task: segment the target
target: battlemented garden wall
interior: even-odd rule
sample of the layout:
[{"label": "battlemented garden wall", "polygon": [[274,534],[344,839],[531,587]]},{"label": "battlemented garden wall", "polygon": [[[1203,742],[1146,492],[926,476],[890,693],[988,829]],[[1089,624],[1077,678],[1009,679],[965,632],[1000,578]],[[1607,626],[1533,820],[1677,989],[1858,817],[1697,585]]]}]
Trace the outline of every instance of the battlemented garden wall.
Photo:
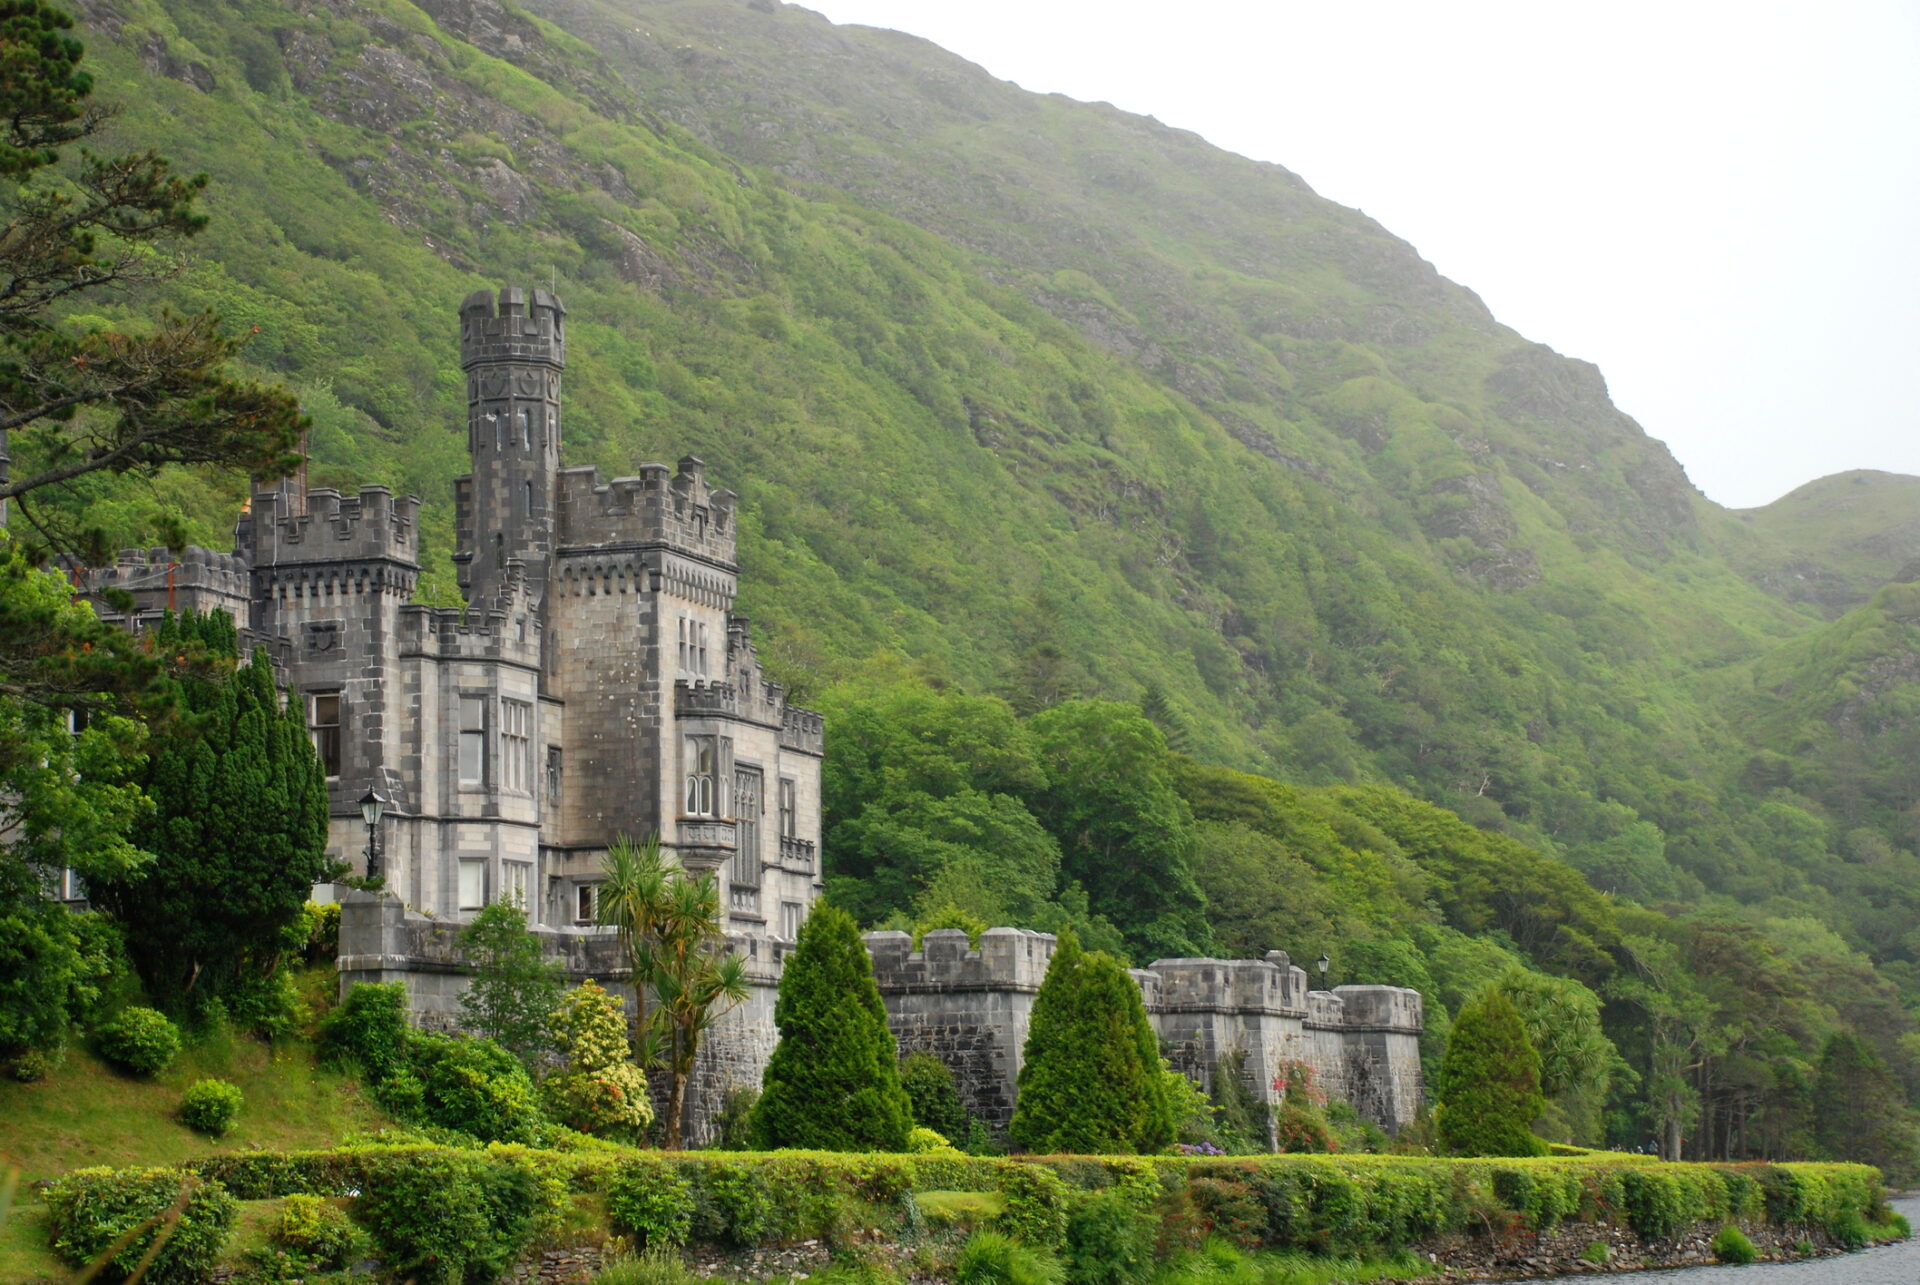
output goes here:
[{"label": "battlemented garden wall", "polygon": [[[1247,1088],[1259,1102],[1278,1101],[1276,1083],[1287,1063],[1306,1063],[1318,1084],[1391,1132],[1415,1117],[1423,1101],[1418,1044],[1423,1019],[1419,992],[1384,986],[1343,986],[1330,991],[1308,991],[1305,972],[1275,950],[1260,960],[1172,959],[1133,972],[1149,1015],[1175,1066],[1209,1089],[1223,1061],[1235,1053]],[[928,932],[919,951],[905,932],[877,932],[864,937],[900,1052],[929,1051],[950,1066],[965,1106],[1001,1136],[1010,1121],[1032,1006],[1055,947],[1052,934],[998,927],[983,933],[976,949],[958,929]],[[342,902],[339,961],[342,991],[360,982],[404,982],[415,1022],[428,1029],[458,1026],[468,974],[457,941],[462,925],[409,911],[397,898],[355,892]],[[794,943],[767,936],[729,935],[730,947],[749,959],[750,997],[709,1032],[687,1100],[687,1137],[703,1143],[730,1089],[757,1088],[778,1037],[773,1014],[779,978]],[[633,1003],[626,960],[611,929],[541,928],[535,933],[573,982],[594,979]]]}]

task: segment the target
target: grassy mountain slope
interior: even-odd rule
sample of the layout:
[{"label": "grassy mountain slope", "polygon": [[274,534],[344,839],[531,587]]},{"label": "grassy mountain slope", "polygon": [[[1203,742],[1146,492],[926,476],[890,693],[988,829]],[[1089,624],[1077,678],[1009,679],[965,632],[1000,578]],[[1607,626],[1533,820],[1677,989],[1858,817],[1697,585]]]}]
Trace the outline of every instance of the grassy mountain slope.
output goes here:
[{"label": "grassy mountain slope", "polygon": [[1768,550],[1756,550],[1745,565],[1766,588],[1787,600],[1810,603],[1833,615],[1860,605],[1885,584],[1920,577],[1920,478],[1869,470],[1855,470],[1815,480],[1764,507],[1734,514]]},{"label": "grassy mountain slope", "polygon": [[[426,596],[451,601],[449,480],[465,466],[451,311],[469,290],[507,280],[555,282],[572,312],[565,455],[622,474],[638,459],[696,451],[743,496],[747,599],[776,664],[803,682],[841,677],[876,657],[1034,704],[1077,690],[1134,699],[1157,686],[1206,756],[1312,783],[1388,779],[1529,841],[1640,897],[1777,896],[1857,934],[1851,894],[1824,883],[1841,831],[1808,849],[1782,843],[1751,769],[1760,659],[1821,629],[1818,612],[1765,591],[1740,558],[1770,556],[1775,542],[1703,500],[1662,447],[1611,406],[1597,370],[1524,341],[1365,216],[1319,199],[1295,177],[1111,109],[1024,94],[921,42],[745,5],[375,0],[95,0],[84,9],[102,91],[126,104],[124,135],[212,173],[214,223],[168,297],[259,328],[249,359],[299,388],[316,417],[315,482],[383,481],[428,496]],[[205,541],[221,543],[240,488],[176,475],[153,495],[100,483],[80,498],[131,542],[164,504],[185,509]]]}]

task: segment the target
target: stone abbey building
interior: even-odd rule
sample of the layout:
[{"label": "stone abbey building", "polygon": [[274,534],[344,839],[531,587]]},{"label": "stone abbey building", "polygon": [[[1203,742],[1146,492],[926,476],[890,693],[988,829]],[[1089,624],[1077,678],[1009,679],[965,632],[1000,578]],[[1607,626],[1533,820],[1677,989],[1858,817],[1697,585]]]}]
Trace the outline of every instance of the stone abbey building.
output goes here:
[{"label": "stone abbey building", "polygon": [[378,871],[401,903],[432,916],[462,920],[493,900],[512,899],[543,927],[592,924],[594,890],[609,843],[656,833],[686,867],[717,872],[734,933],[791,940],[817,892],[822,723],[761,674],[745,620],[730,613],[737,581],[734,493],[711,487],[696,457],[603,483],[595,469],[560,467],[566,310],[551,293],[510,288],[469,296],[459,313],[472,474],[455,481],[458,579],[468,606],[449,610],[410,603],[419,573],[418,501],[372,485],[349,497],[290,478],[257,492],[237,526],[235,553],[135,551],[84,575],[84,588],[126,587],[139,603],[133,628],[171,608],[229,611],[257,646],[271,647],[307,716],[330,779],[330,854],[364,873],[368,835],[359,802],[370,789],[385,798]]},{"label": "stone abbey building", "polygon": [[[517,902],[570,976],[623,986],[624,962],[611,932],[594,926],[594,891],[609,844],[655,833],[688,869],[716,872],[726,902],[728,947],[748,960],[750,996],[708,1034],[687,1102],[688,1138],[701,1142],[730,1088],[756,1087],[777,1039],[773,1006],[784,961],[819,890],[821,717],[793,706],[758,667],[746,620],[730,613],[737,585],[735,495],[710,486],[698,458],[603,482],[594,469],[559,467],[566,311],[552,293],[511,288],[469,296],[459,313],[472,474],[455,481],[458,580],[468,606],[449,610],[410,603],[419,572],[418,501],[372,485],[349,497],[289,477],[255,493],[237,527],[234,553],[135,551],[78,575],[82,589],[125,588],[138,606],[126,623],[137,630],[169,609],[228,610],[252,646],[269,648],[306,713],[330,780],[330,854],[364,873],[367,836],[359,801],[371,790],[385,799],[379,855],[387,892],[343,898],[339,964],[343,989],[362,981],[404,981],[416,1022],[453,1025],[467,977],[456,939],[462,923],[493,900]],[[1320,1084],[1392,1130],[1420,1109],[1420,994],[1370,985],[1309,992],[1306,974],[1278,950],[1259,961],[1162,960],[1134,973],[1172,1062],[1206,1085],[1231,1053],[1257,1099],[1271,1101],[1284,1063],[1307,1062]],[[952,1068],[967,1108],[1000,1132],[1010,1119],[1029,1015],[1054,945],[1051,935],[996,927],[973,948],[962,933],[868,934],[877,977],[901,1049],[933,1051]]]}]

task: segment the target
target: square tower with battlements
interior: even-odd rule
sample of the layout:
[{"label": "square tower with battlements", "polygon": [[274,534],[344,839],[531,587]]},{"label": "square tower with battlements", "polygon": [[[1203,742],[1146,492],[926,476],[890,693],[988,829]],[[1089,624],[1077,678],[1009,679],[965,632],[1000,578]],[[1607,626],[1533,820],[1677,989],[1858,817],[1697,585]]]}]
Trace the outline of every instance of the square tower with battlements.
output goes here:
[{"label": "square tower with battlements", "polygon": [[591,927],[604,852],[618,838],[657,835],[688,869],[716,873],[733,935],[791,940],[819,892],[821,721],[761,673],[746,620],[731,613],[737,585],[735,495],[710,485],[701,460],[641,465],[637,476],[603,481],[593,469],[560,467],[566,310],[551,292],[511,288],[471,295],[458,310],[472,473],[455,481],[456,569],[466,608],[433,608],[411,602],[419,571],[418,500],[367,486],[356,496],[307,488],[301,476],[258,487],[236,530],[235,554],[127,554],[117,566],[79,572],[83,588],[134,587],[141,606],[129,627],[169,607],[231,610],[254,644],[270,646],[307,717],[329,777],[332,855],[365,874],[369,841],[359,802],[371,790],[385,800],[376,870],[405,906],[456,922],[503,898],[524,906],[535,925],[569,932]]}]

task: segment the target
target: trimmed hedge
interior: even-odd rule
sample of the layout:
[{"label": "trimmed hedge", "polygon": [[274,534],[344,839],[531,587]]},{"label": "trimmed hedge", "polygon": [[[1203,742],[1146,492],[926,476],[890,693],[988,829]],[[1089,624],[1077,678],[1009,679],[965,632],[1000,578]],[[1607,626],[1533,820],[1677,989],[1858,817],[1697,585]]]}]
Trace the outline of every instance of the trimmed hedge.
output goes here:
[{"label": "trimmed hedge", "polygon": [[999,1191],[1005,1205],[995,1230],[1082,1261],[1075,1270],[1118,1279],[1134,1270],[1130,1261],[1091,1261],[1099,1225],[1124,1204],[1166,1245],[1215,1235],[1245,1247],[1343,1253],[1404,1247],[1437,1234],[1494,1226],[1546,1228],[1574,1219],[1630,1225],[1644,1239],[1660,1241],[1703,1224],[1771,1223],[1842,1246],[1857,1245],[1888,1223],[1877,1170],[1847,1164],[1733,1165],[1663,1164],[1650,1158],[1609,1155],[1471,1160],[1377,1156],[992,1158],[946,1153],[891,1155],[827,1153],[660,1153],[597,1145],[561,1152],[499,1145],[467,1153],[429,1146],[374,1146],[308,1153],[251,1152],[205,1158],[194,1167],[246,1200],[303,1193],[336,1196],[387,1189],[391,1173],[441,1165],[443,1157],[530,1174],[538,1185],[531,1223],[557,1226],[559,1209],[579,1194],[602,1194],[616,1231],[645,1244],[713,1243],[742,1247],[818,1238],[833,1243],[855,1227],[891,1226],[901,1233],[917,1223],[911,1193],[930,1191]]},{"label": "trimmed hedge", "polygon": [[98,1167],[75,1171],[57,1180],[46,1193],[54,1251],[67,1263],[79,1269],[105,1258],[102,1281],[122,1280],[137,1269],[160,1233],[168,1232],[141,1279],[149,1285],[194,1285],[206,1277],[223,1249],[239,1205],[219,1183],[182,1169],[150,1168],[113,1169]]}]

